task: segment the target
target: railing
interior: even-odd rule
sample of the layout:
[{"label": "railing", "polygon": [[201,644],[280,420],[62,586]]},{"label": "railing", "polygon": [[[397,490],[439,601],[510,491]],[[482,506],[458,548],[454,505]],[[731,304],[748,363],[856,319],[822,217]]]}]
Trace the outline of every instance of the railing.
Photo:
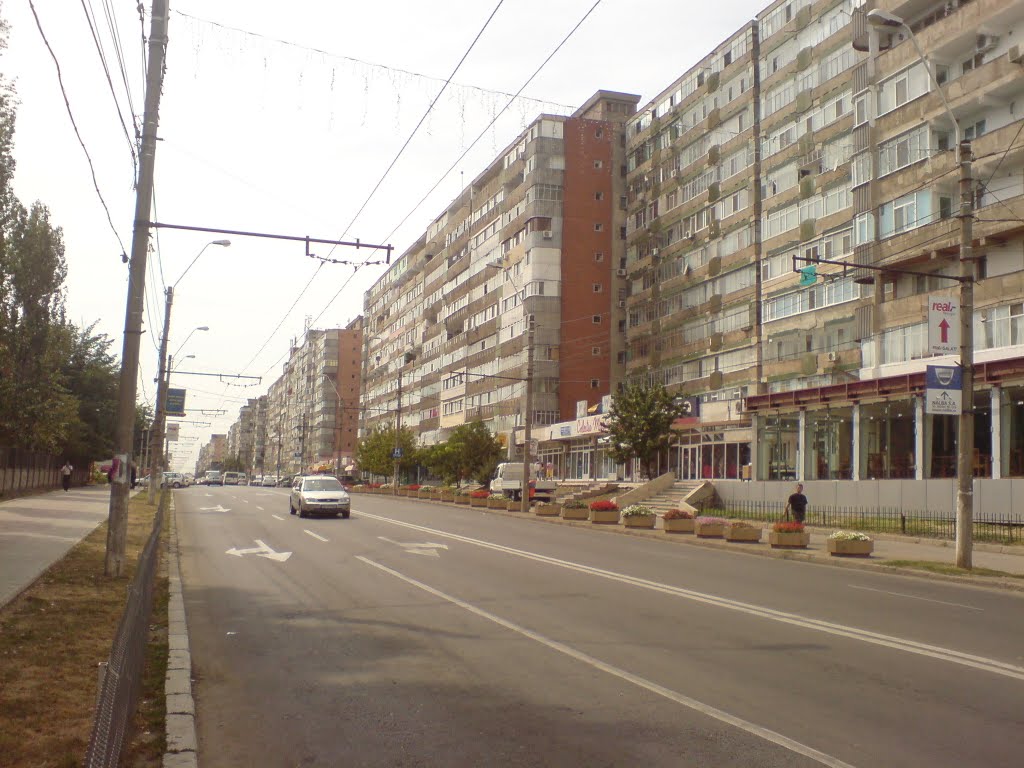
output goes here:
[{"label": "railing", "polygon": [[99,694],[92,732],[84,763],[87,768],[118,766],[129,735],[129,728],[134,716],[141,683],[153,598],[153,590],[158,560],[160,536],[169,495],[166,491],[162,494],[150,536],[141,554],[128,594],[127,602],[114,641],[108,661],[102,669]]},{"label": "railing", "polygon": [[[4,446],[0,446],[0,497],[24,491],[43,489],[56,489],[61,487],[60,467],[64,464],[64,459],[51,454]],[[73,485],[81,485],[89,478],[88,466],[76,467],[72,476]]]},{"label": "railing", "polygon": [[[838,529],[847,529],[941,539],[956,539],[956,515],[887,507],[872,509],[810,505],[804,522],[809,526]],[[784,519],[784,504],[777,502],[753,501],[749,502],[733,501],[717,506],[710,502],[701,502],[695,505],[700,513],[735,519],[756,520],[770,523]],[[1024,515],[986,515],[973,521],[973,538],[977,541],[1011,544],[1024,543]]]}]

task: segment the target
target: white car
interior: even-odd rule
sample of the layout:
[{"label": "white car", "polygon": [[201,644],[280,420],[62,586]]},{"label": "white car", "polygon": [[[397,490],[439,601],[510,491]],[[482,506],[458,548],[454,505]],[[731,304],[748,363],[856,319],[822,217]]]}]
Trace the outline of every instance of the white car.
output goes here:
[{"label": "white car", "polygon": [[181,473],[173,472],[164,472],[162,478],[161,486],[177,489],[187,486],[187,483],[184,477]]},{"label": "white car", "polygon": [[276,475],[264,475],[262,479],[261,486],[266,487],[275,487],[278,479]]},{"label": "white car", "polygon": [[292,486],[289,502],[291,515],[298,513],[300,517],[326,515],[341,516],[346,519],[350,517],[350,496],[337,478],[329,475],[297,476]]}]

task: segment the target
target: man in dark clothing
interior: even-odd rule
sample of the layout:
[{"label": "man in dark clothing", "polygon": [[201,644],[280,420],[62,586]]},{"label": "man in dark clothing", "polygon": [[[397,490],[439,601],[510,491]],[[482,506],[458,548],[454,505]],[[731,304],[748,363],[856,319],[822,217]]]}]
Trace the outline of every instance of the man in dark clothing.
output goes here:
[{"label": "man in dark clothing", "polygon": [[785,509],[786,516],[788,520],[790,510],[792,510],[794,520],[799,523],[803,523],[805,519],[808,502],[807,498],[803,493],[803,485],[798,483],[795,492],[789,496]]}]

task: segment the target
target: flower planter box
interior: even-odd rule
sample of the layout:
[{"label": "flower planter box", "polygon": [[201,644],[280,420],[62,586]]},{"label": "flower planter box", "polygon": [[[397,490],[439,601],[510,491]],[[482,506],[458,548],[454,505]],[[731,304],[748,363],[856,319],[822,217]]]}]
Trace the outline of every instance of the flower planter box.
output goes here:
[{"label": "flower planter box", "polygon": [[771,531],[769,534],[769,543],[772,548],[781,549],[804,549],[810,544],[810,533],[805,531],[803,532],[779,532]]},{"label": "flower planter box", "polygon": [[642,528],[653,529],[655,525],[656,515],[633,515],[622,518],[623,525],[628,528]]},{"label": "flower planter box", "polygon": [[542,504],[535,507],[534,514],[538,516],[557,516],[561,513],[561,508],[559,505],[549,504]]},{"label": "flower planter box", "polygon": [[827,539],[827,548],[830,555],[835,556],[862,557],[869,557],[873,551],[873,541],[847,540],[843,540]]},{"label": "flower planter box", "polygon": [[418,493],[418,498],[423,499],[435,499],[438,495],[432,490],[423,490],[421,489]]},{"label": "flower planter box", "polygon": [[697,537],[706,538],[723,538],[725,525],[722,523],[702,524],[695,521],[694,532]]},{"label": "flower planter box", "polygon": [[620,517],[620,510],[590,510],[589,517],[590,522],[596,524],[618,524]]},{"label": "flower planter box", "polygon": [[454,494],[449,492],[443,492],[439,494],[439,501],[446,502],[450,503],[454,502]]},{"label": "flower planter box", "polygon": [[487,507],[488,498],[480,498],[470,497],[470,505],[473,507]]},{"label": "flower planter box", "polygon": [[585,508],[572,508],[562,507],[561,514],[562,519],[571,520],[587,520],[589,515],[589,510]]},{"label": "flower planter box", "polygon": [[695,519],[676,518],[674,519],[663,519],[664,530],[669,533],[694,533],[695,523]]},{"label": "flower planter box", "polygon": [[488,508],[492,509],[501,510],[507,510],[507,505],[508,503],[506,499],[502,498],[502,499],[487,499],[488,505],[487,503]]},{"label": "flower planter box", "polygon": [[470,503],[470,496],[457,495],[453,498],[456,504],[460,504],[469,505]]},{"label": "flower planter box", "polygon": [[506,510],[512,512],[522,512],[522,504],[521,500],[511,500],[506,503]]},{"label": "flower planter box", "polygon": [[723,532],[723,536],[727,541],[738,542],[760,542],[762,531],[760,527],[737,526],[725,525]]}]

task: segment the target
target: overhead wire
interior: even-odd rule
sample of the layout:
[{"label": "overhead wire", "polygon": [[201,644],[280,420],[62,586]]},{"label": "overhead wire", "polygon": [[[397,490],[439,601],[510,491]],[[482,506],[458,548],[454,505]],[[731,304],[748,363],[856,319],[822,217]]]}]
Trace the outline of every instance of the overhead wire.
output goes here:
[{"label": "overhead wire", "polygon": [[59,62],[53,49],[44,31],[33,1],[29,0],[29,5],[36,23],[38,30],[53,61],[57,72],[58,85],[62,94],[64,103],[75,134],[86,157],[95,191],[105,212],[108,223],[124,254],[128,252],[113,222],[109,208],[99,188],[92,158],[78,129],[64,84]]}]

